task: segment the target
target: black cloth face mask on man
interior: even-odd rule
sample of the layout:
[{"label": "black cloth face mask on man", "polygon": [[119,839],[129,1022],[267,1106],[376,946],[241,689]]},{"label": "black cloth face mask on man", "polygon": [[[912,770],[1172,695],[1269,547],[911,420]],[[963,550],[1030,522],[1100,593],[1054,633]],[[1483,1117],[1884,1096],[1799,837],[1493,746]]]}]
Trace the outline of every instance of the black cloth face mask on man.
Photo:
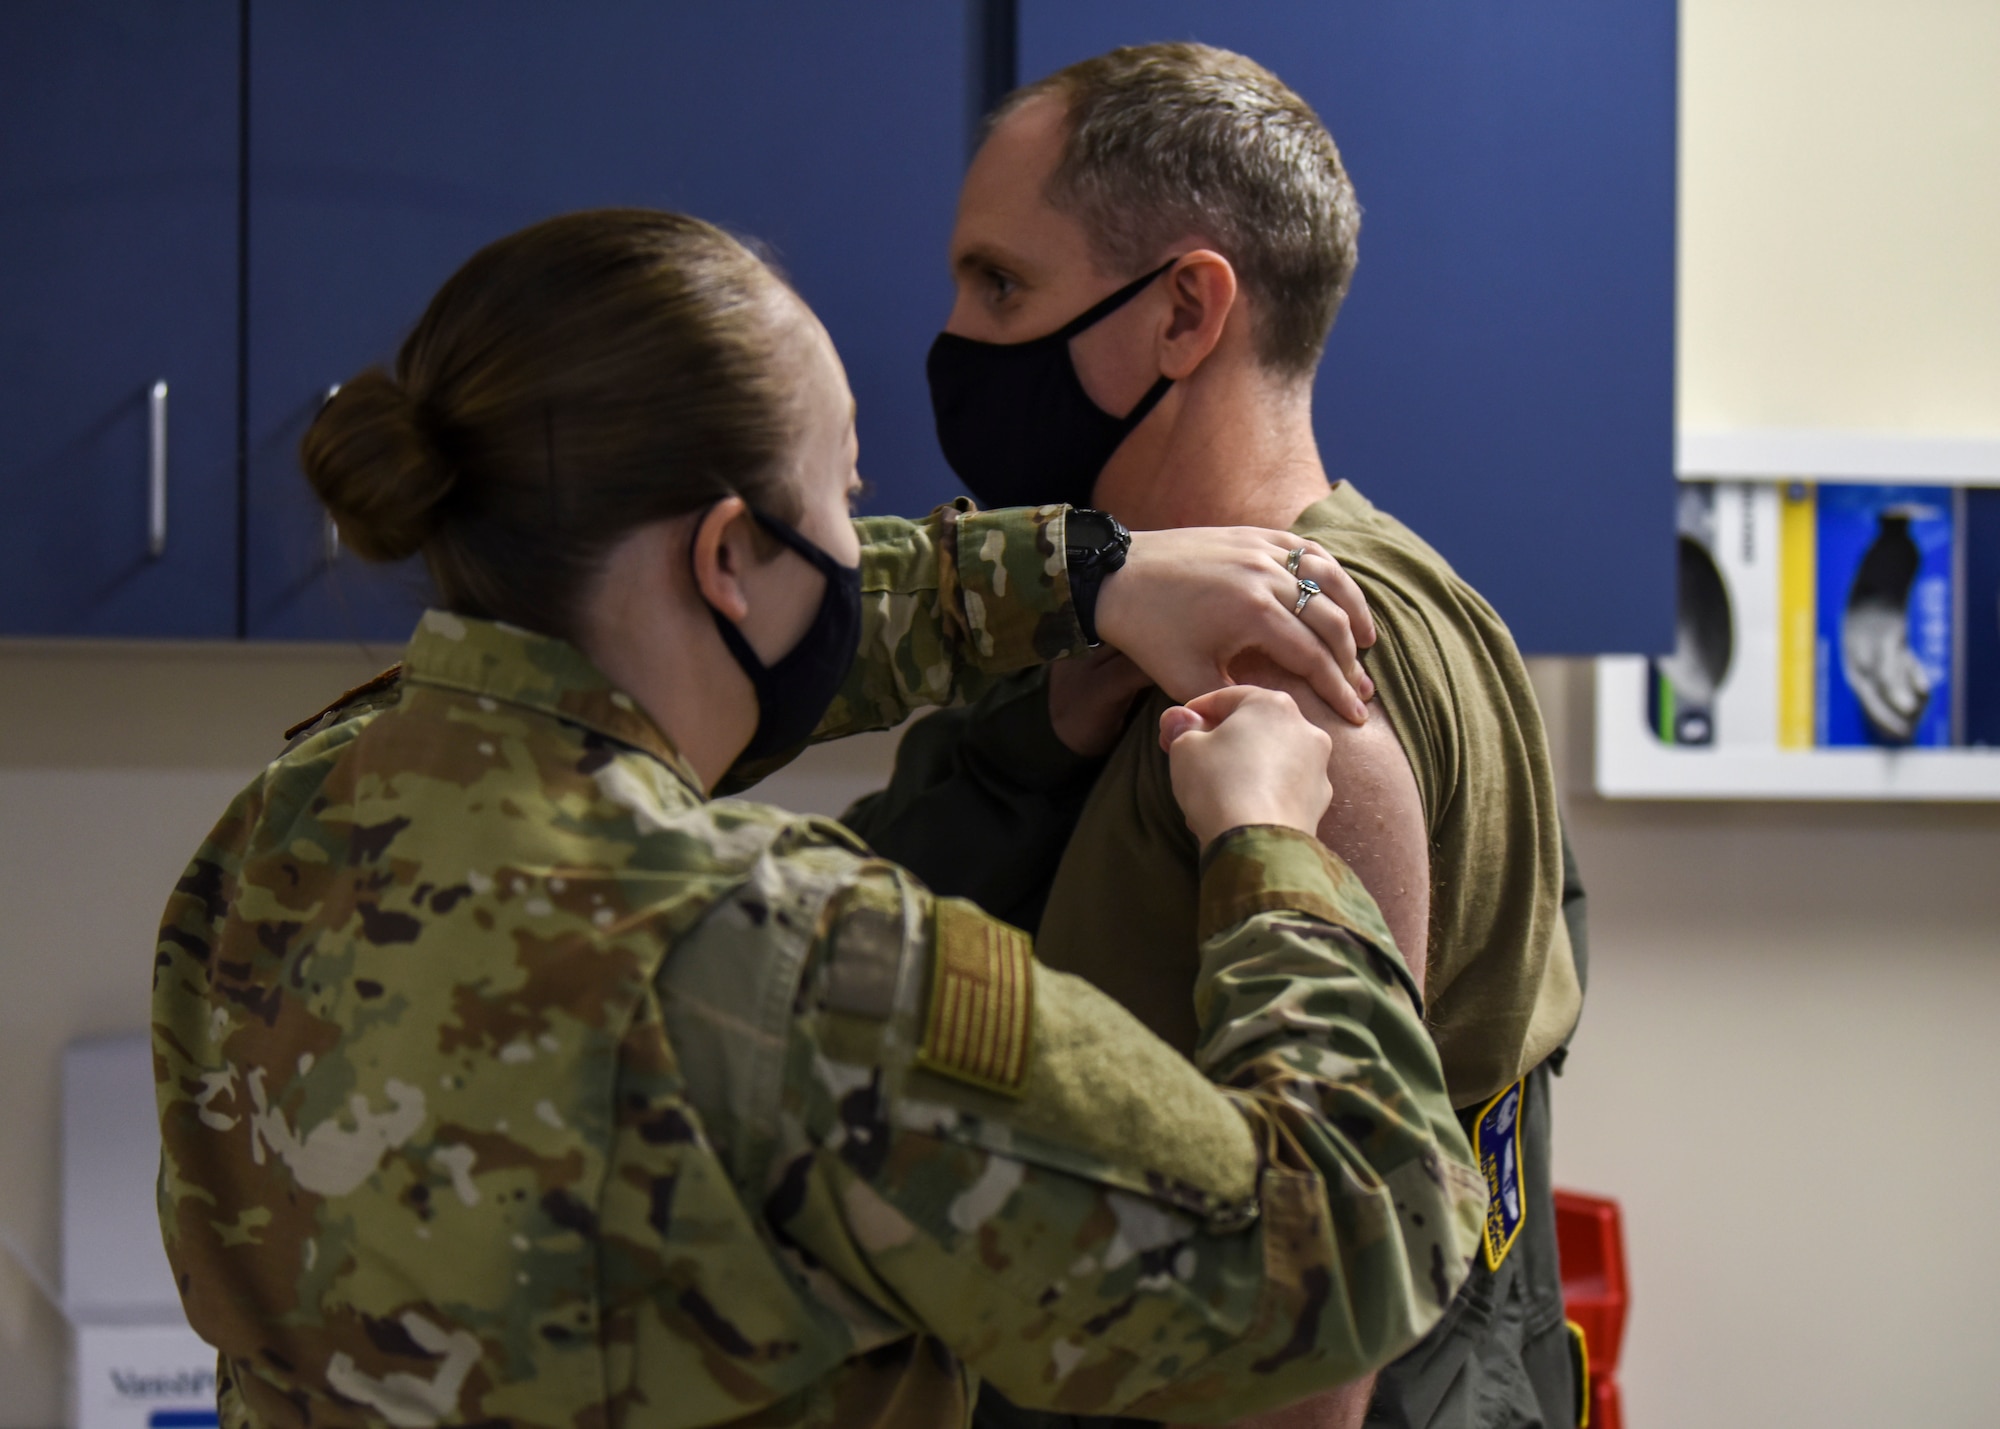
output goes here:
[{"label": "black cloth face mask on man", "polygon": [[736,758],[740,765],[801,745],[817,726],[838,693],[858,653],[862,632],[861,567],[842,565],[811,540],[780,519],[752,509],[750,514],[762,527],[822,573],[826,583],[812,624],[789,651],[767,666],[734,623],[710,605],[711,613],[726,647],[752,683],[759,709],[759,722],[748,745]]},{"label": "black cloth face mask on man", "polygon": [[1092,402],[1078,377],[1069,347],[1071,339],[1123,306],[1174,265],[1178,257],[1127,284],[1052,333],[1024,342],[1001,345],[941,332],[929,352],[927,370],[938,437],[948,463],[977,500],[989,508],[1061,503],[1088,508],[1096,479],[1119,445],[1162,399],[1174,380],[1162,375],[1126,416],[1112,416]]}]

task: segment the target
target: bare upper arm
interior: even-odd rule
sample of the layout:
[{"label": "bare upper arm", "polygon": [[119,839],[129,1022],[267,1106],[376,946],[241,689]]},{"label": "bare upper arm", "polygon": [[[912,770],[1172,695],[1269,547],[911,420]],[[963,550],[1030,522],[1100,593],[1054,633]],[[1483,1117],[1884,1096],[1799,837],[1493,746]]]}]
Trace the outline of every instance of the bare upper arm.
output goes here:
[{"label": "bare upper arm", "polygon": [[1353,868],[1377,903],[1419,988],[1424,987],[1431,892],[1428,833],[1418,786],[1405,751],[1379,702],[1370,703],[1368,723],[1357,728],[1336,714],[1302,682],[1262,660],[1254,670],[1244,669],[1241,678],[1290,693],[1306,716],[1328,733],[1334,744],[1328,765],[1334,798],[1317,831],[1322,842]]},{"label": "bare upper arm", "polygon": [[1334,797],[1318,829],[1320,840],[1353,868],[1377,903],[1419,988],[1425,983],[1430,894],[1429,839],[1418,787],[1407,757],[1391,725],[1378,704],[1371,704],[1368,724],[1355,728],[1323,706],[1308,713],[1334,740],[1328,768]]}]

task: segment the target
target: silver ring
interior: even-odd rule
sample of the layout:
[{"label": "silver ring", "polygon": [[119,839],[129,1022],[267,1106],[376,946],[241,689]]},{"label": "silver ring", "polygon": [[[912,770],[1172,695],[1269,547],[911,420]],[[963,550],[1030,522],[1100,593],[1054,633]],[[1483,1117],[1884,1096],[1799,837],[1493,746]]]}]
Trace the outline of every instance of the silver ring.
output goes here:
[{"label": "silver ring", "polygon": [[1297,601],[1294,607],[1294,615],[1301,615],[1312,597],[1322,594],[1321,588],[1312,579],[1301,577],[1297,580],[1299,593]]},{"label": "silver ring", "polygon": [[1307,547],[1301,546],[1290,551],[1287,556],[1286,565],[1289,574],[1296,578],[1299,576],[1300,564]]}]

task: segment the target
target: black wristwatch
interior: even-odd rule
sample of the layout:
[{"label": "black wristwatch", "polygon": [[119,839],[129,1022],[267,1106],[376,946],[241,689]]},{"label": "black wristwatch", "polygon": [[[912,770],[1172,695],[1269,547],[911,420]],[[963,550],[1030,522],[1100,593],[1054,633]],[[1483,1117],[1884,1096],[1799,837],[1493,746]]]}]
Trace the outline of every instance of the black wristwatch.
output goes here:
[{"label": "black wristwatch", "polygon": [[1075,613],[1086,640],[1093,648],[1100,644],[1095,621],[1095,609],[1103,578],[1123,567],[1131,544],[1131,533],[1109,513],[1087,508],[1072,508],[1065,521],[1067,570]]}]

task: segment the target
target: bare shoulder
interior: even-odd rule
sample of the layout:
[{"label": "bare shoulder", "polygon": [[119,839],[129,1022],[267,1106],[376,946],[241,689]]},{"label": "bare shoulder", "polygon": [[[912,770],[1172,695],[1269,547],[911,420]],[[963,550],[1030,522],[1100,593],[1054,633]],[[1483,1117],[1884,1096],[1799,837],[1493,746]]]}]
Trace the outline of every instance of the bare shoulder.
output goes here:
[{"label": "bare shoulder", "polygon": [[1328,768],[1334,796],[1318,831],[1321,841],[1353,868],[1380,907],[1402,954],[1421,987],[1427,960],[1431,892],[1429,835],[1420,792],[1412,766],[1393,725],[1378,701],[1370,704],[1367,724],[1356,727],[1339,716],[1299,681],[1273,665],[1244,671],[1246,679],[1290,693],[1306,716],[1328,733],[1332,743]]},{"label": "bare shoulder", "polygon": [[1328,767],[1334,777],[1406,785],[1421,819],[1421,808],[1411,764],[1392,722],[1377,699],[1368,705],[1369,721],[1360,727],[1346,721],[1309,693],[1300,701],[1302,712],[1328,734],[1333,744]]},{"label": "bare shoulder", "polygon": [[1419,987],[1423,986],[1427,963],[1431,884],[1429,837],[1420,794],[1412,766],[1388,718],[1376,703],[1365,726],[1356,727],[1338,720],[1339,729],[1324,725],[1333,739],[1328,768],[1334,796],[1318,831],[1321,841],[1352,866],[1379,906]]}]

